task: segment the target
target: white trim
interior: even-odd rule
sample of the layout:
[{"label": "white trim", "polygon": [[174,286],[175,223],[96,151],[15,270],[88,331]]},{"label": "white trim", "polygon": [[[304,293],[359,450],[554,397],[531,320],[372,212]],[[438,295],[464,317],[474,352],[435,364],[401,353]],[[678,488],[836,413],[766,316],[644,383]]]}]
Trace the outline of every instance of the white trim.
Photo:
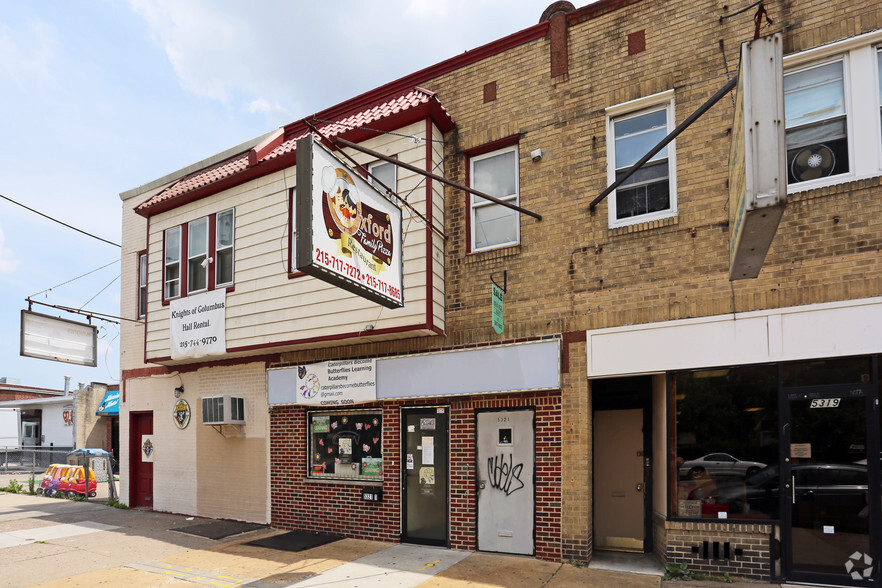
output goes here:
[{"label": "white trim", "polygon": [[657,373],[685,369],[693,369],[882,353],[882,339],[877,335],[882,329],[882,297],[864,299],[662,322],[587,331],[587,377],[594,378]]},{"label": "white trim", "polygon": [[[615,142],[614,124],[617,119],[622,120],[654,111],[664,109],[666,114],[666,126],[668,134],[676,127],[674,89],[606,108],[607,166],[607,185],[614,184],[616,177]],[[608,195],[608,223],[610,228],[616,228],[678,216],[677,188],[676,139],[667,144],[668,160],[669,209],[617,220],[617,190]]]},{"label": "white trim", "polygon": [[784,68],[792,68],[797,67],[840,54],[843,54],[850,51],[864,46],[882,43],[882,29],[881,29],[839,41],[829,44],[816,47],[800,52],[783,56]]},{"label": "white trim", "polygon": [[[500,205],[479,197],[473,194],[469,194],[470,236],[470,252],[486,251],[520,244],[520,213],[514,212],[516,236],[514,240],[509,242],[496,243],[483,247],[476,247],[475,242],[476,214],[475,209]],[[519,146],[516,144],[469,158],[469,177],[470,187],[475,188],[475,183],[474,163],[510,152],[514,152],[514,170],[515,190],[514,194],[500,196],[492,194],[501,200],[520,205],[519,158]],[[481,202],[476,202],[479,198]]]},{"label": "white trim", "polygon": [[849,172],[811,181],[788,184],[788,193],[795,193],[879,176],[882,171],[882,148],[879,105],[877,44],[882,44],[882,29],[870,33],[789,56],[784,57],[785,75],[838,59],[842,59],[846,126],[849,155]]}]

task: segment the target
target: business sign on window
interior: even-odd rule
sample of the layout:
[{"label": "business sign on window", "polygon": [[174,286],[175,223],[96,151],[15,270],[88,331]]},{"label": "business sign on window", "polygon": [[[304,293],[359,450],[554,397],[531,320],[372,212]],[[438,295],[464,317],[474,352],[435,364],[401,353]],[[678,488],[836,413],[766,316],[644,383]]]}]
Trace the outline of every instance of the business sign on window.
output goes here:
[{"label": "business sign on window", "polygon": [[225,305],[226,289],[220,289],[170,301],[170,354],[172,359],[189,359],[226,353],[225,334]]},{"label": "business sign on window", "polygon": [[401,210],[366,181],[339,161],[309,135],[297,142],[296,233],[296,250],[297,270],[313,276],[389,308],[403,307]]},{"label": "business sign on window", "polygon": [[730,253],[730,280],[754,278],[759,274],[783,213],[787,197],[787,183],[784,115],[782,37],[780,33],[743,44],[736,96],[736,107],[730,149],[729,165]]},{"label": "business sign on window", "polygon": [[21,310],[20,356],[45,359],[93,367],[97,366],[97,330],[95,326],[32,312],[25,310]]}]

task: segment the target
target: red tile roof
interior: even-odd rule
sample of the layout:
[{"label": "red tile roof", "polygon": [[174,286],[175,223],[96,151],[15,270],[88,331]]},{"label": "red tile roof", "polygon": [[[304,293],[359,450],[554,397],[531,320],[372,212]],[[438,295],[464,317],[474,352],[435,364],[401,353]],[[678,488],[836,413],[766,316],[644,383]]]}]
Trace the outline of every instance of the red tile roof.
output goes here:
[{"label": "red tile roof", "polygon": [[296,141],[309,133],[307,121],[316,127],[321,134],[327,137],[342,137],[354,142],[359,142],[383,132],[387,132],[426,118],[431,118],[442,131],[446,132],[454,127],[455,123],[432,91],[415,86],[405,93],[381,100],[372,105],[332,121],[321,120],[315,116],[288,125],[252,149],[233,156],[228,159],[186,175],[135,208],[136,212],[147,217],[195,200],[294,164],[296,160]]}]

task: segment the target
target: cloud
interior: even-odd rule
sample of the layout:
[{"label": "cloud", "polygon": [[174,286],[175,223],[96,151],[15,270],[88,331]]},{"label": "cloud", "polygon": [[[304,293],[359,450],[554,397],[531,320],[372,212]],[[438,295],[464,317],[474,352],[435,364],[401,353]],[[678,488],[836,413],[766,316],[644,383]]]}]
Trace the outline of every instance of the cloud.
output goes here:
[{"label": "cloud", "polygon": [[4,246],[5,237],[1,227],[0,230],[0,274],[11,274],[16,272],[20,264],[19,260],[14,255],[12,251]]},{"label": "cloud", "polygon": [[266,0],[256,4],[232,0],[128,0],[129,8],[146,23],[151,38],[166,55],[182,87],[192,94],[229,105],[233,111],[263,115],[276,126],[301,118],[405,75],[535,24],[542,11],[532,0],[495,0],[476,3],[472,0],[391,0],[381,3],[345,0],[330,3]]}]

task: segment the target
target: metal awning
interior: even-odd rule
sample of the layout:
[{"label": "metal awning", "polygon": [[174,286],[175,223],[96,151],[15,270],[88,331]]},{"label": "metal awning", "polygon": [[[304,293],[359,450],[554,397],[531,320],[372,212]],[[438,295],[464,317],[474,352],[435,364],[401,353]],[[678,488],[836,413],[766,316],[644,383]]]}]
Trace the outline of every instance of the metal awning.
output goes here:
[{"label": "metal awning", "polygon": [[120,394],[119,390],[108,390],[105,394],[96,412],[96,416],[119,416],[119,412]]}]

